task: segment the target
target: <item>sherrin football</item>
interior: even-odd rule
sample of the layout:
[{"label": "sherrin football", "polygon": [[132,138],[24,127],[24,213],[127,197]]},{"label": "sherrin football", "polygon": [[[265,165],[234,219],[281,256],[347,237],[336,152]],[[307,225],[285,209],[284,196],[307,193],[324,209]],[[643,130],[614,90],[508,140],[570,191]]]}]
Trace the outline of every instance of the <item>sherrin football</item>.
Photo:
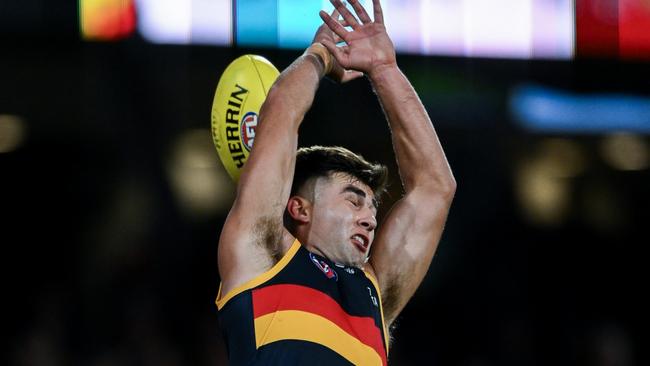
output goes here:
[{"label": "sherrin football", "polygon": [[211,127],[212,137],[219,156],[225,168],[236,183],[253,146],[259,111],[272,85],[279,75],[279,71],[264,57],[249,54],[239,57],[229,64],[220,78],[213,101],[211,115]]}]

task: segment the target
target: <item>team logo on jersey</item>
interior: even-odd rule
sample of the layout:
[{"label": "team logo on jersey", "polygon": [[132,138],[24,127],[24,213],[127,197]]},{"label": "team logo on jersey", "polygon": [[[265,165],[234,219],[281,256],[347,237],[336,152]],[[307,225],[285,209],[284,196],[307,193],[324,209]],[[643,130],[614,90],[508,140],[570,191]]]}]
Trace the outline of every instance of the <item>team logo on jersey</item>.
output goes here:
[{"label": "team logo on jersey", "polygon": [[309,256],[312,262],[317,268],[323,272],[328,279],[333,279],[336,281],[338,280],[338,276],[336,272],[328,264],[323,261],[318,259],[313,253],[309,253]]},{"label": "team logo on jersey", "polygon": [[255,132],[258,122],[258,115],[254,112],[248,112],[243,116],[241,124],[241,129],[240,134],[242,142],[245,148],[249,151],[251,150],[253,145],[255,136]]}]

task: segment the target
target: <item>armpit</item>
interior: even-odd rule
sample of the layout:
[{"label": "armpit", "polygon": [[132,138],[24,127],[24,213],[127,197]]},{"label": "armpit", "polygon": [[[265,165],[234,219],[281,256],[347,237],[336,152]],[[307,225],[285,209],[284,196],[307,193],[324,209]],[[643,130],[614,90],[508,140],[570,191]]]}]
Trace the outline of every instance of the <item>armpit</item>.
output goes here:
[{"label": "armpit", "polygon": [[283,230],[282,221],[274,217],[262,217],[257,220],[252,229],[254,239],[256,244],[266,250],[268,254],[276,264],[283,256],[281,243]]}]

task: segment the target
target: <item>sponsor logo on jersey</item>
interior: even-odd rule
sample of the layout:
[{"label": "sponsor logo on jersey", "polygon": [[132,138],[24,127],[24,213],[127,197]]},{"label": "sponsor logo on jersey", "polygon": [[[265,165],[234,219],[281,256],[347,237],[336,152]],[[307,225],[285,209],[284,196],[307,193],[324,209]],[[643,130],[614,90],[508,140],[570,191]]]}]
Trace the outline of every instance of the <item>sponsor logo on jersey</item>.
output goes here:
[{"label": "sponsor logo on jersey", "polygon": [[336,272],[328,264],[321,260],[316,257],[313,253],[309,253],[309,256],[312,262],[317,268],[323,272],[328,279],[333,279],[336,281],[338,280],[338,276]]}]

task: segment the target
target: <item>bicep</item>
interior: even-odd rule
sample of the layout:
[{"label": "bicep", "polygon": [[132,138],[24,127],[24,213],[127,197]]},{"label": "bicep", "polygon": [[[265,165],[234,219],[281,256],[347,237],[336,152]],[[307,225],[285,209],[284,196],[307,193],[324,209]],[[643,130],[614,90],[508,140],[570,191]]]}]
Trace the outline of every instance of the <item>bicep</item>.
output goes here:
[{"label": "bicep", "polygon": [[426,274],[440,239],[451,201],[450,195],[434,191],[418,190],[409,193],[393,206],[381,226],[374,244],[370,263],[376,275],[381,288],[384,305],[384,312],[387,322],[392,322],[412,296]]}]

